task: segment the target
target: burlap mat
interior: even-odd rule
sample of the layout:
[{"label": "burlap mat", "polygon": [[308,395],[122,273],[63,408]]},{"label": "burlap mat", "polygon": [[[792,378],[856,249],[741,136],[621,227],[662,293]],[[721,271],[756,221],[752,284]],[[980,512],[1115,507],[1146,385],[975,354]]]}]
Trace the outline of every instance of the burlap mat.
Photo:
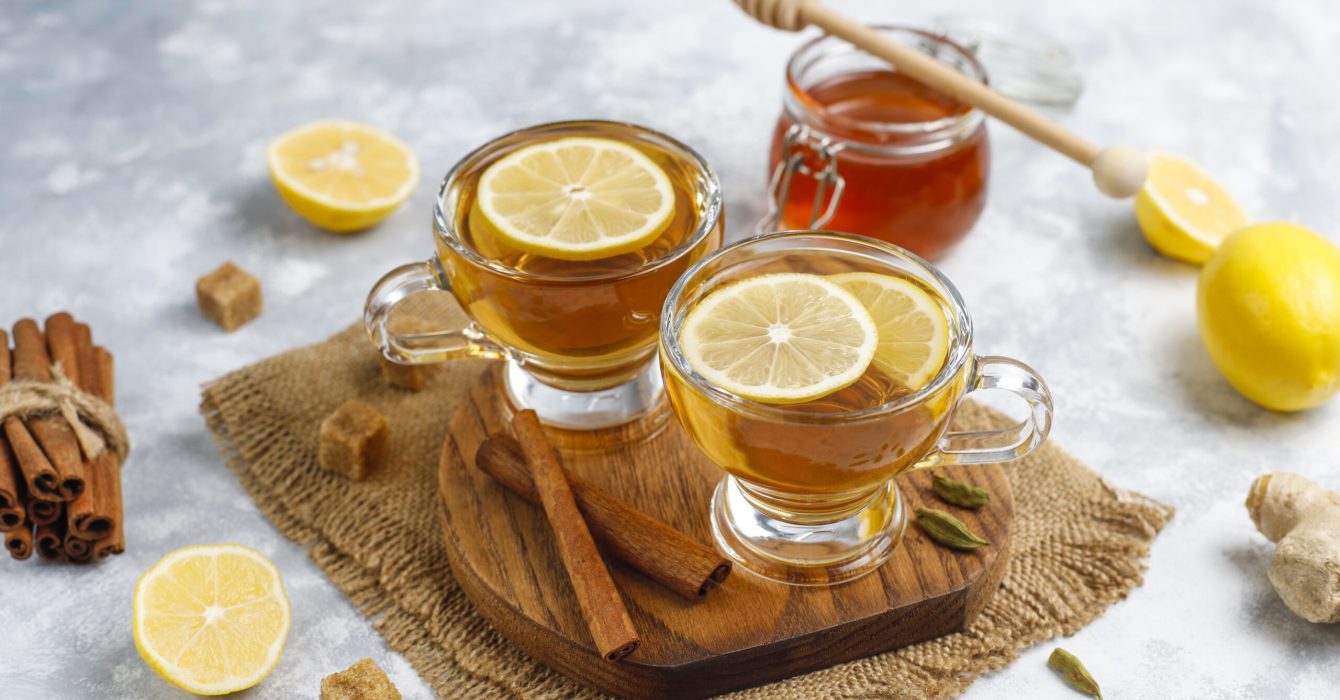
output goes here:
[{"label": "burlap mat", "polygon": [[[475,362],[456,363],[437,373],[425,391],[413,394],[384,386],[374,352],[359,325],[316,345],[294,350],[227,375],[204,388],[202,410],[227,459],[264,514],[290,539],[311,547],[311,557],[442,697],[590,697],[596,695],[530,659],[499,635],[474,610],[452,577],[440,538],[435,490],[438,455],[455,402],[485,365]],[[1139,495],[1115,489],[1075,459],[1049,444],[1024,461],[1005,467],[1014,491],[1016,508],[1011,559],[999,591],[970,629],[961,633],[736,694],[740,698],[948,697],[964,691],[980,673],[1007,665],[1025,648],[1053,636],[1073,634],[1141,582],[1142,561],[1152,540],[1172,515],[1171,509]],[[383,410],[392,427],[390,458],[367,481],[355,484],[321,470],[316,461],[318,426],[342,401],[356,396]],[[1003,418],[987,409],[967,404],[957,417],[961,426],[980,429]]]}]

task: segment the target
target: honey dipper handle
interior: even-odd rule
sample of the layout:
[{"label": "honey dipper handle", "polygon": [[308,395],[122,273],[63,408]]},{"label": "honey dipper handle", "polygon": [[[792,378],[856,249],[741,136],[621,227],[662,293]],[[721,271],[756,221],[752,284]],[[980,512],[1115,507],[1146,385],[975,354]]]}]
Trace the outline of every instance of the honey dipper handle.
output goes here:
[{"label": "honey dipper handle", "polygon": [[1090,169],[1098,190],[1116,199],[1134,196],[1143,185],[1146,173],[1144,154],[1131,146],[1115,145],[1104,148],[1067,129],[1038,112],[1004,96],[980,82],[971,79],[931,57],[887,38],[877,31],[843,16],[815,0],[734,0],[744,11],[764,24],[787,31],[797,31],[811,24],[887,61],[909,76],[977,108]]}]

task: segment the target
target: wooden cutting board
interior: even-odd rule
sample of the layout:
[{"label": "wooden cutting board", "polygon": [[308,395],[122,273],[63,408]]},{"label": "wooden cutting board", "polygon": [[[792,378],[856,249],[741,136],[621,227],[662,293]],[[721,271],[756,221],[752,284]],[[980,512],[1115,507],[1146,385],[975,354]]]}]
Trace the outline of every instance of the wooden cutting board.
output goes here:
[{"label": "wooden cutting board", "polygon": [[[532,657],[582,683],[608,693],[633,698],[682,698],[701,697],[756,685],[875,654],[961,630],[977,616],[1001,582],[1008,553],[1014,504],[1004,472],[995,465],[941,469],[944,474],[989,489],[992,502],[977,512],[945,505],[934,496],[926,470],[910,472],[897,478],[910,513],[923,504],[948,510],[993,544],[967,554],[938,547],[911,522],[892,559],[872,575],[834,587],[795,587],[764,580],[737,566],[728,580],[697,603],[686,601],[614,560],[609,565],[642,638],[642,647],[621,663],[606,662],[594,649],[541,510],[502,488],[473,464],[477,447],[489,434],[506,431],[512,410],[499,390],[500,374],[486,371],[455,413],[440,457],[439,486],[446,550],[457,581],[485,619]],[[663,404],[660,412],[637,423],[596,436],[558,431],[550,435],[562,454],[565,466],[701,542],[711,542],[708,507],[712,491],[725,472],[705,458]]]}]

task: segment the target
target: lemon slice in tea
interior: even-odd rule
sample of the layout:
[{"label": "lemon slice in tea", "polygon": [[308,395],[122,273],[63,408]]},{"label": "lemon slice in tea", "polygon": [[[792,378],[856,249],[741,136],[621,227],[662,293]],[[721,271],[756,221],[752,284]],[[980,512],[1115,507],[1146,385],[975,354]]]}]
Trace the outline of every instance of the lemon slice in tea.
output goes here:
[{"label": "lemon slice in tea", "polygon": [[660,235],[673,219],[675,196],[668,176],[652,159],[631,145],[604,138],[570,137],[525,146],[490,165],[479,180],[477,203],[488,224],[506,244],[521,251],[563,260],[591,260],[610,257],[642,248]]},{"label": "lemon slice in tea", "polygon": [[856,297],[822,276],[797,273],[764,274],[736,282],[711,292],[688,313],[681,334],[681,345],[691,367],[709,382],[740,397],[767,403],[792,404],[817,399],[853,384],[864,374],[875,356],[879,336],[873,318]]},{"label": "lemon slice in tea", "polygon": [[150,667],[171,684],[195,694],[215,695],[235,692],[256,685],[276,667],[290,627],[290,609],[277,568],[263,554],[239,545],[190,546],[168,554],[141,577],[134,592],[133,611],[134,637],[138,651]]},{"label": "lemon slice in tea", "polygon": [[910,390],[915,391],[925,386],[937,374],[944,363],[949,343],[948,323],[944,311],[930,294],[910,281],[893,276],[874,273],[854,272],[827,277],[855,296],[867,309],[876,323],[879,339],[873,362],[881,371]]},{"label": "lemon slice in tea", "polygon": [[281,197],[294,211],[314,225],[334,232],[347,232],[367,228],[386,218],[410,196],[419,178],[419,163],[409,147],[393,136],[370,126],[346,121],[319,121],[298,128],[275,139],[267,149],[267,162],[273,180]]},{"label": "lemon slice in tea", "polygon": [[1151,153],[1148,158],[1149,168],[1146,183],[1136,197],[1135,210],[1138,224],[1151,246],[1166,256],[1196,264],[1202,264],[1210,258],[1224,238],[1250,222],[1250,217],[1232,195],[1196,165],[1180,157],[1162,153]]}]

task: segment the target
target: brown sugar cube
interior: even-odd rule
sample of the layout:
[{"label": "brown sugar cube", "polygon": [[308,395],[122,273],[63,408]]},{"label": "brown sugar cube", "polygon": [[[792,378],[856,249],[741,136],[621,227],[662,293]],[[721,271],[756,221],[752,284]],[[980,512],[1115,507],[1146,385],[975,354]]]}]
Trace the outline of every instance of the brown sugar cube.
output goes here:
[{"label": "brown sugar cube", "polygon": [[[425,364],[408,365],[399,364],[380,356],[379,361],[383,378],[388,385],[413,391],[422,390],[431,374],[441,365]],[[402,334],[417,334],[433,332],[435,326],[421,319],[413,317],[394,318],[388,325],[394,332]]]},{"label": "brown sugar cube", "polygon": [[370,469],[380,461],[384,451],[389,431],[386,419],[377,409],[363,402],[350,399],[321,423],[319,438],[318,461],[323,468],[355,481],[362,481]]},{"label": "brown sugar cube", "polygon": [[383,670],[376,665],[371,658],[364,658],[347,669],[321,679],[320,700],[401,700],[402,696]]},{"label": "brown sugar cube", "polygon": [[437,366],[424,364],[410,365],[395,363],[382,356],[379,360],[384,381],[392,386],[413,391],[418,391],[422,389]]},{"label": "brown sugar cube", "polygon": [[258,279],[231,262],[226,262],[221,266],[200,278],[196,284],[197,302],[202,315],[214,321],[228,331],[232,331],[260,315],[263,306],[260,283]]}]

